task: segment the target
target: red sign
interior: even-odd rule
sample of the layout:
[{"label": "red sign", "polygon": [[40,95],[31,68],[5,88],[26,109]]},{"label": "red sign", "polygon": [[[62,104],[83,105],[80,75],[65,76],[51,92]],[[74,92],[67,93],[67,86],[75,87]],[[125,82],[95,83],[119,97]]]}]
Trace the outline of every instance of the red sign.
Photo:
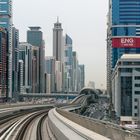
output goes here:
[{"label": "red sign", "polygon": [[112,47],[115,48],[140,48],[140,38],[112,38]]}]

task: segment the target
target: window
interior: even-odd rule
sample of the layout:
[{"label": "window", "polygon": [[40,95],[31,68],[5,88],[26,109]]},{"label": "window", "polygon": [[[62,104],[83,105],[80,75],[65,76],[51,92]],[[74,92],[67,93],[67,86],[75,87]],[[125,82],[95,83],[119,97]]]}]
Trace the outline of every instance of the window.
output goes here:
[{"label": "window", "polygon": [[124,116],[132,116],[132,77],[121,77],[121,115]]},{"label": "window", "polygon": [[140,84],[135,84],[135,87],[140,87]]},{"label": "window", "polygon": [[131,62],[123,62],[123,65],[131,65],[133,63]]},{"label": "window", "polygon": [[135,91],[135,94],[140,95],[140,91]]},{"label": "window", "polygon": [[136,76],[135,79],[136,80],[140,80],[140,76]]},{"label": "window", "polygon": [[137,109],[139,107],[136,106],[133,108]]},{"label": "window", "polygon": [[136,114],[138,113],[133,114],[135,115],[135,117],[139,116]]},{"label": "window", "polygon": [[140,68],[135,68],[135,70],[140,72]]},{"label": "window", "polygon": [[138,101],[136,97],[135,100],[136,103]]},{"label": "window", "polygon": [[121,72],[132,72],[132,69],[130,68],[121,68]]}]

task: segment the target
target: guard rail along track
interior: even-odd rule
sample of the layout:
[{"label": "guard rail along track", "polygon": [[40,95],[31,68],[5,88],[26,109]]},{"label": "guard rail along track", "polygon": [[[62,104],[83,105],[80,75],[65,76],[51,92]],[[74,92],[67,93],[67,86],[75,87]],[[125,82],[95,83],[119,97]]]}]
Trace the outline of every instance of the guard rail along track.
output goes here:
[{"label": "guard rail along track", "polygon": [[74,113],[68,112],[69,109],[71,110],[71,107],[74,111],[74,107],[69,106],[69,108],[68,110],[68,106],[67,106],[65,111],[65,107],[62,109],[55,108],[49,111],[48,116],[48,123],[51,130],[53,134],[56,138],[58,140],[140,140],[140,136],[139,132],[140,131],[136,132],[130,129],[126,129],[114,124],[103,121],[88,118]]}]

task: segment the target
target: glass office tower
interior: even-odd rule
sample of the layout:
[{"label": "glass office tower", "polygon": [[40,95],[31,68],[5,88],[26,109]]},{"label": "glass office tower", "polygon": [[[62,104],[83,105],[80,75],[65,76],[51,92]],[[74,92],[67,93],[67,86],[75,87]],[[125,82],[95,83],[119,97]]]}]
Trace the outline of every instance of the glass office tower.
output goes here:
[{"label": "glass office tower", "polygon": [[139,42],[140,30],[140,0],[112,0],[112,48],[112,69],[115,66],[118,59],[122,54],[127,53],[140,53],[140,46]]},{"label": "glass office tower", "polygon": [[[109,6],[108,19],[107,38],[107,89],[109,95],[110,93],[111,100],[111,104],[112,102],[112,82],[111,80],[114,69],[119,58],[124,54],[140,54],[140,0],[109,0]],[[123,95],[121,95],[122,100],[123,99]],[[120,114],[123,115],[127,115],[125,114]],[[124,91],[127,92],[127,91],[128,90]],[[131,81],[127,82],[128,83]]]},{"label": "glass office tower", "polygon": [[43,34],[41,30],[40,31],[41,27],[35,26],[31,27],[28,28],[31,29],[27,31],[27,42],[34,46],[39,48],[39,74],[36,75],[40,76],[36,78],[40,79],[36,81],[39,81],[39,91],[40,93],[44,93],[44,73],[45,57],[45,50],[44,52],[45,47],[45,43],[43,39]]},{"label": "glass office tower", "polygon": [[65,74],[64,78],[65,82],[64,81],[65,85],[65,91],[67,92],[72,91],[72,71],[73,73],[72,68],[72,53],[73,47],[72,49],[73,45],[72,47],[73,43],[71,37],[66,34],[65,37],[65,55],[64,53],[65,59],[65,68],[64,69],[65,73],[64,76]]}]

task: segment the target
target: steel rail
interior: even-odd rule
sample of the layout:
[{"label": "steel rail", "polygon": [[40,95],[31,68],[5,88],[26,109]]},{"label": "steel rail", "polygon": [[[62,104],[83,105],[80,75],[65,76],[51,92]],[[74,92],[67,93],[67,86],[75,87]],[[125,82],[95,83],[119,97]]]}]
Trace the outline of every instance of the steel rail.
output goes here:
[{"label": "steel rail", "polygon": [[[26,121],[25,121],[23,125],[19,131],[15,139],[16,140],[24,140],[24,137],[26,133],[28,128],[33,121],[35,121],[35,119],[41,115],[45,116],[43,115],[47,113],[45,112],[48,112],[48,110],[44,110],[46,111],[36,112],[38,113],[31,115],[33,116],[28,117]],[[40,127],[40,129],[41,129],[41,128]]]},{"label": "steel rail", "polygon": [[38,123],[37,130],[37,137],[36,135],[37,139],[38,140],[43,140],[42,133],[42,127],[45,119],[48,115],[48,111],[46,114],[42,116]]}]

